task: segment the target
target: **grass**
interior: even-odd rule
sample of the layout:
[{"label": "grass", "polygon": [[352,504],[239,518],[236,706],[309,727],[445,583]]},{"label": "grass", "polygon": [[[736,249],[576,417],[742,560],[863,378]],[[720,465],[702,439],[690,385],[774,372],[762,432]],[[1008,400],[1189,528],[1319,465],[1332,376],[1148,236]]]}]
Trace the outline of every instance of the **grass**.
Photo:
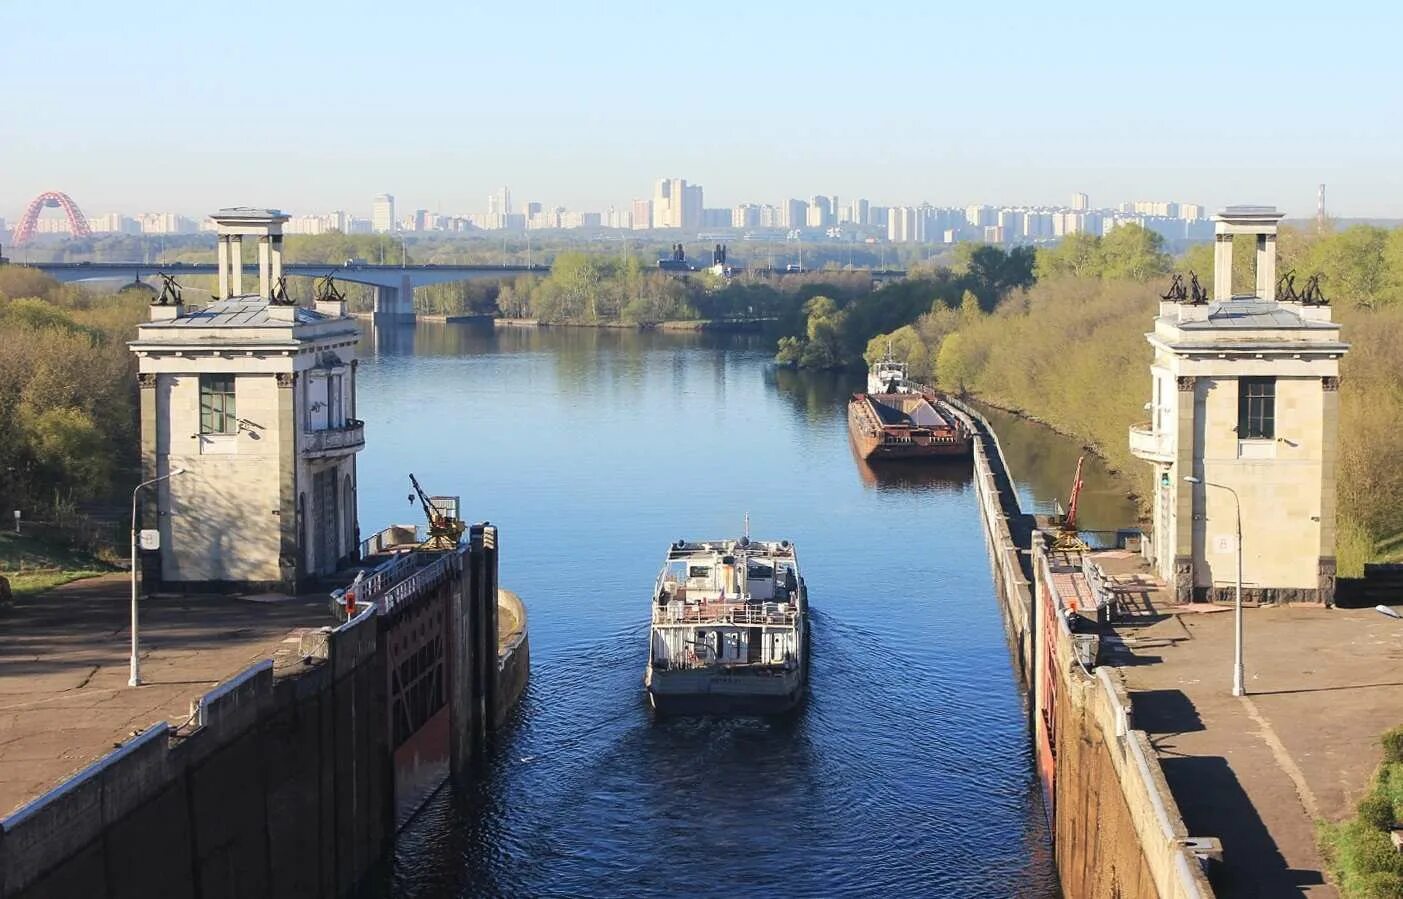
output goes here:
[{"label": "grass", "polygon": [[8,580],[13,594],[18,597],[41,593],[59,585],[83,578],[96,576],[117,570],[116,566],[86,551],[29,534],[16,535],[12,532],[0,533],[0,575]]},{"label": "grass", "polygon": [[1383,734],[1384,760],[1376,772],[1368,793],[1360,802],[1356,816],[1338,824],[1322,823],[1318,826],[1318,839],[1332,875],[1345,899],[1403,899],[1403,856],[1393,846],[1388,832],[1403,819],[1403,727],[1397,727]]}]

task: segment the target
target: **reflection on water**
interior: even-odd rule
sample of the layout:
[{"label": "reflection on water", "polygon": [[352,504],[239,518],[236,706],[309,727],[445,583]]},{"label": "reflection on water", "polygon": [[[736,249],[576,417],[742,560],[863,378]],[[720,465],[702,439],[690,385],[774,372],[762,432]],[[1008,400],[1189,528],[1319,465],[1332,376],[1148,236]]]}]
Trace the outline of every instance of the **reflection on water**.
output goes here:
[{"label": "reflection on water", "polygon": [[1023,510],[1035,514],[1052,514],[1057,501],[1065,507],[1072,487],[1078,458],[1084,457],[1083,488],[1079,500],[1079,526],[1084,531],[1107,531],[1135,527],[1139,519],[1138,506],[1126,494],[1134,485],[1111,474],[1102,460],[1083,448],[1075,441],[1037,423],[998,409],[977,404],[997,434],[1009,470],[1017,485]]},{"label": "reflection on water", "polygon": [[[862,373],[814,374],[773,369],[769,338],[585,329],[502,329],[422,324],[399,334],[376,328],[374,354],[361,366],[359,407],[368,437],[359,465],[362,527],[406,518],[403,483],[410,467],[431,492],[462,494],[467,517],[500,525],[502,583],[522,594],[530,610],[533,671],[522,706],[496,742],[488,770],[466,796],[440,792],[397,844],[392,893],[398,896],[920,895],[1046,897],[1056,893],[1043,816],[1032,778],[1025,719],[991,586],[967,465],[872,470],[853,457],[844,408]],[[672,539],[737,535],[748,511],[755,535],[795,540],[810,588],[814,628],[810,700],[786,720],[650,721],[642,693],[650,587]]]}]

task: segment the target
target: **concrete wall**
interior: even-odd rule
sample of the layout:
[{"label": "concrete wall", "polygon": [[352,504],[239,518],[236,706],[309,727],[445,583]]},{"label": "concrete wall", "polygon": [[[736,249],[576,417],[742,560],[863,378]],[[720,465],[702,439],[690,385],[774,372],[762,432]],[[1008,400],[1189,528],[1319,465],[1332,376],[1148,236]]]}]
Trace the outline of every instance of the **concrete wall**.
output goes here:
[{"label": "concrete wall", "polygon": [[[1031,574],[1026,555],[1027,536],[1031,531],[1032,519],[1021,511],[996,435],[975,409],[950,398],[947,403],[975,437],[973,449],[974,484],[994,581],[1018,673],[1023,678],[1030,671],[1033,649]],[[1020,539],[1024,549],[1020,553]]]},{"label": "concrete wall", "polygon": [[333,632],[312,632],[280,663],[277,677],[271,660],[256,665],[202,697],[193,707],[191,723],[176,730],[162,722],[0,822],[0,897],[135,897],[192,895],[345,896],[383,856],[390,839],[390,785],[384,723],[384,680],[373,613],[363,615]]},{"label": "concrete wall", "polygon": [[516,594],[503,590],[498,591],[498,604],[508,607],[520,627],[499,650],[497,663],[498,673],[495,687],[497,694],[493,704],[494,712],[491,726],[495,730],[503,726],[524,692],[529,674],[530,657],[526,610],[524,604]]},{"label": "concrete wall", "polygon": [[1145,733],[1131,729],[1128,700],[1110,668],[1089,672],[1076,659],[1073,637],[1061,614],[1046,555],[1034,547],[1030,518],[1022,512],[994,432],[972,406],[951,402],[974,433],[974,480],[998,597],[1021,677],[1028,689],[1031,735],[1053,837],[1054,855],[1064,895],[1078,899],[1195,899],[1212,896],[1211,887],[1186,843],[1187,833]]},{"label": "concrete wall", "polygon": [[1031,679],[1036,687],[1032,700],[1035,744],[1040,778],[1051,805],[1055,857],[1065,896],[1129,899],[1197,899],[1214,895],[1189,843],[1187,831],[1146,733],[1132,728],[1131,705],[1119,673],[1112,665],[1089,670],[1079,659],[1041,538],[1033,540],[1035,615],[1040,636]]}]

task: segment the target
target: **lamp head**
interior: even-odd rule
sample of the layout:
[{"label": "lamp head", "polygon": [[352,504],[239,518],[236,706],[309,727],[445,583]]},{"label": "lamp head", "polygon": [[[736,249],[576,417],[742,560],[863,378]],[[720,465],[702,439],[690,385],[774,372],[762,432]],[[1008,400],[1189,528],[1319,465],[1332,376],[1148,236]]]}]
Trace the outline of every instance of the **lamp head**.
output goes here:
[{"label": "lamp head", "polygon": [[186,472],[186,469],[182,467],[178,467],[170,471],[170,475],[173,476],[182,474]]},{"label": "lamp head", "polygon": [[1203,483],[1201,478],[1194,476],[1190,475],[1183,478],[1187,482],[1193,484],[1199,484]]}]

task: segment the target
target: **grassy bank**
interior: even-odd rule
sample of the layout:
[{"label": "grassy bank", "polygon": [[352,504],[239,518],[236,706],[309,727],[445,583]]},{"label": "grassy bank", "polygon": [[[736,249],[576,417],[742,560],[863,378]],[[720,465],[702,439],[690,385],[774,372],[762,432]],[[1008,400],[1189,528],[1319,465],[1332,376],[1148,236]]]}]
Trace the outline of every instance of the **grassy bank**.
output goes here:
[{"label": "grassy bank", "polygon": [[1360,803],[1355,817],[1337,824],[1321,823],[1318,834],[1323,854],[1342,895],[1347,899],[1403,899],[1403,857],[1391,842],[1390,831],[1403,820],[1403,727],[1397,727],[1383,734],[1384,758],[1365,797]]},{"label": "grassy bank", "polygon": [[0,532],[0,575],[7,579],[14,595],[18,597],[35,594],[75,580],[109,573],[119,569],[111,561],[72,547],[55,543],[33,535]]}]

